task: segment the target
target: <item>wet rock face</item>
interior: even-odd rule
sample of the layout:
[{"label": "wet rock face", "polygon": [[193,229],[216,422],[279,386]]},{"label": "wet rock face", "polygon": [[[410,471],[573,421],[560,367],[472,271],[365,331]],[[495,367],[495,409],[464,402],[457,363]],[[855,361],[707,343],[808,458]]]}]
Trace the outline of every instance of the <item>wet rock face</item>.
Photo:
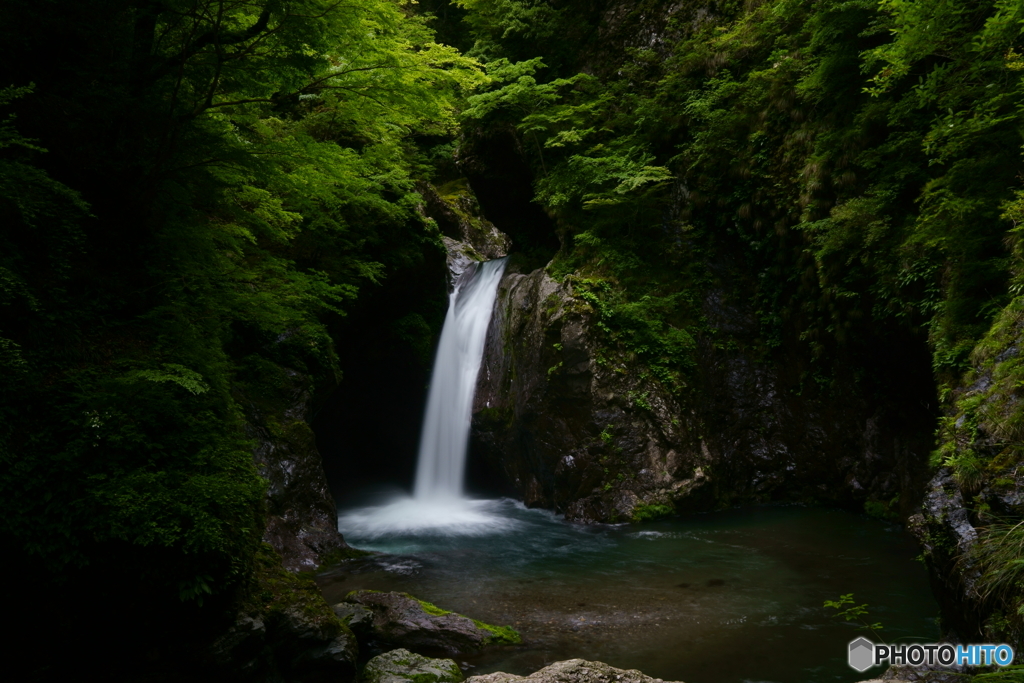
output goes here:
[{"label": "wet rock face", "polygon": [[[927,351],[922,340],[910,338],[878,343],[864,356],[837,358],[825,388],[817,386],[811,361],[795,342],[771,353],[748,351],[760,334],[759,324],[737,294],[713,288],[704,294],[703,311],[712,333],[700,339],[692,413],[714,461],[720,495],[757,500],[785,498],[863,506],[865,500],[876,501],[888,516],[903,518],[915,510],[928,477],[927,461],[935,417],[935,401]],[[729,345],[715,341],[727,338]]]},{"label": "wet rock face", "polygon": [[637,670],[622,670],[601,662],[593,662],[580,659],[573,659],[552,664],[528,676],[521,676],[500,672],[470,677],[466,679],[466,683],[663,683],[661,679],[650,677]]},{"label": "wet rock face", "polygon": [[[912,505],[923,484],[931,418],[924,407],[901,408],[901,396],[880,403],[856,390],[835,389],[830,396],[815,395],[804,387],[799,358],[759,358],[708,339],[698,339],[696,370],[684,391],[672,395],[654,380],[644,378],[636,361],[608,346],[589,306],[573,295],[571,285],[555,282],[541,269],[528,274],[511,273],[502,281],[475,396],[472,441],[473,456],[486,458],[512,482],[527,504],[553,508],[573,520],[610,522],[646,519],[684,509],[706,509],[746,501],[761,502],[780,499],[836,502],[860,506],[867,497]],[[757,320],[719,291],[706,294],[705,315],[715,332],[737,339],[759,334]]]},{"label": "wet rock face", "polygon": [[254,457],[260,474],[268,481],[267,499],[267,524],[263,540],[271,545],[281,554],[285,568],[294,571],[308,571],[317,568],[327,555],[349,548],[337,528],[336,507],[328,485],[313,433],[308,422],[311,397],[308,378],[298,372],[284,369],[290,381],[287,406],[280,414],[271,414],[253,409],[247,428],[247,435],[255,441]]},{"label": "wet rock face", "polygon": [[701,496],[706,490],[705,457],[694,437],[676,417],[683,411],[673,398],[645,384],[619,364],[599,362],[599,347],[591,328],[591,318],[572,296],[571,287],[555,282],[540,269],[528,275],[510,274],[501,283],[474,402],[473,452],[491,460],[517,488],[527,505],[551,507],[578,521],[624,521],[644,512],[645,506],[670,506],[676,499]]}]

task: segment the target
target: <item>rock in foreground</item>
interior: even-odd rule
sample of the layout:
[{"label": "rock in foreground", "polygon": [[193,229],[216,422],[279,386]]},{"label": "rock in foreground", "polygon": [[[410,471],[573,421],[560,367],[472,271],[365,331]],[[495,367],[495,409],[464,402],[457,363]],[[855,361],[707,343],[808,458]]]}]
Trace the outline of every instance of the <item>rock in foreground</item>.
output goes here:
[{"label": "rock in foreground", "polygon": [[450,659],[434,659],[416,654],[404,649],[396,649],[372,658],[366,665],[361,677],[362,683],[460,683],[464,677],[456,662]]},{"label": "rock in foreground", "polygon": [[518,634],[510,628],[491,626],[456,613],[443,610],[404,593],[361,590],[352,592],[346,598],[346,602],[362,605],[373,613],[371,631],[373,638],[415,651],[431,653],[440,651],[452,654],[471,652],[492,644],[515,644],[521,642]]},{"label": "rock in foreground", "polygon": [[638,670],[625,670],[616,668],[601,662],[593,662],[580,659],[573,659],[552,664],[528,676],[521,676],[500,672],[470,677],[465,683],[635,683],[663,683],[662,679],[653,678],[644,674]]}]

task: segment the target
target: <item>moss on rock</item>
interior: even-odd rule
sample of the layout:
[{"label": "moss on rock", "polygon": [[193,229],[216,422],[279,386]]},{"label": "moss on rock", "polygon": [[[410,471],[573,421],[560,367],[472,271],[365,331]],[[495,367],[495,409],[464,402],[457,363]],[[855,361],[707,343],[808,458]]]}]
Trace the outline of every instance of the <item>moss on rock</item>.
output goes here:
[{"label": "moss on rock", "polygon": [[397,649],[379,655],[368,662],[360,675],[360,683],[460,683],[464,677],[456,662],[450,659],[438,659],[426,657],[403,649]]},{"label": "moss on rock", "polygon": [[665,517],[672,515],[675,511],[671,505],[665,504],[642,504],[634,508],[631,518],[633,522],[639,522],[648,521]]},{"label": "moss on rock", "polygon": [[372,628],[375,639],[402,647],[430,652],[441,650],[451,653],[468,652],[492,645],[514,645],[522,642],[518,633],[510,627],[491,625],[442,608],[405,593],[358,590],[349,593],[345,598],[346,602],[366,607],[374,613]]},{"label": "moss on rock", "polygon": [[492,635],[484,640],[484,645],[513,645],[522,643],[522,639],[518,632],[507,626],[497,626],[489,624],[473,619],[473,623],[479,628],[488,632]]}]

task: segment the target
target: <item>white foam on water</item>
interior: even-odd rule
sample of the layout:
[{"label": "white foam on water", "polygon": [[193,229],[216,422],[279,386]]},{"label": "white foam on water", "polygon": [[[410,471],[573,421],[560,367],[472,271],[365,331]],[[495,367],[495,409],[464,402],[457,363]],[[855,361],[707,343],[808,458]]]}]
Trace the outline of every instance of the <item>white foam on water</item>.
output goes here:
[{"label": "white foam on water", "polygon": [[360,539],[375,539],[387,536],[399,536],[425,533],[448,536],[476,536],[509,532],[520,528],[520,522],[502,513],[496,504],[501,501],[475,500],[460,498],[421,498],[403,497],[383,505],[352,510],[339,516],[339,526],[344,535]]}]

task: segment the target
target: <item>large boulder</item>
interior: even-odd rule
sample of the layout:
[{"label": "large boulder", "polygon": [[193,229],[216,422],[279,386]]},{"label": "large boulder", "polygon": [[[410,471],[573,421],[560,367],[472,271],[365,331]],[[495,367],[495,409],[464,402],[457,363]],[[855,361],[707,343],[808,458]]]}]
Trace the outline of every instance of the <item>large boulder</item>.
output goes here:
[{"label": "large boulder", "polygon": [[446,611],[404,593],[361,590],[348,594],[345,601],[368,608],[373,614],[370,632],[373,638],[418,652],[434,653],[439,652],[455,654],[475,651],[489,645],[520,643],[519,635],[510,628],[492,626],[453,612]]},{"label": "large boulder", "polygon": [[366,665],[361,675],[361,683],[460,683],[465,678],[455,661],[449,659],[438,659],[422,656],[404,649],[396,649],[374,657]]},{"label": "large boulder", "polygon": [[256,557],[255,586],[251,597],[245,602],[233,625],[226,629],[205,654],[205,667],[220,681],[260,681],[282,679],[295,683],[343,683],[354,679],[359,655],[357,639],[347,625],[328,607],[317,586],[308,575],[297,575],[283,568],[278,552],[264,544]]},{"label": "large boulder", "polygon": [[625,670],[616,668],[601,662],[593,662],[580,659],[573,659],[552,664],[528,676],[518,676],[502,672],[474,676],[466,679],[466,683],[663,683],[662,679],[650,677],[637,670]]}]

